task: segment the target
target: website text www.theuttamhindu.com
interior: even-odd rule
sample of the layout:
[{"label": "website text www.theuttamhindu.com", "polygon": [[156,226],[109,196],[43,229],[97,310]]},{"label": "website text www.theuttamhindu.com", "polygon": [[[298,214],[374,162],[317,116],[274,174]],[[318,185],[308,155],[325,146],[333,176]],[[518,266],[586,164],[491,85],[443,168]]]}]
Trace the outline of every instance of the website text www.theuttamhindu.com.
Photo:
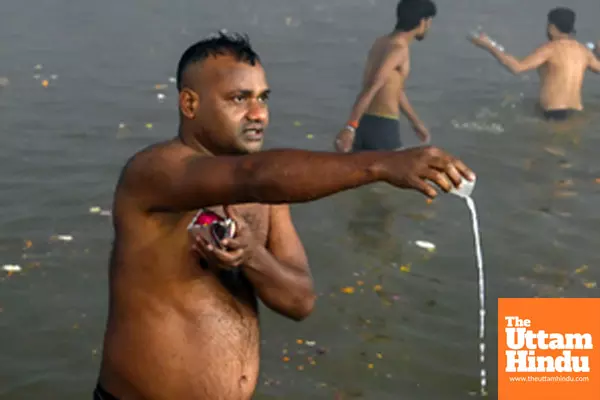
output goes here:
[{"label": "website text www.theuttamhindu.com", "polygon": [[525,376],[523,377],[510,377],[509,380],[511,382],[546,382],[550,383],[555,382],[588,382],[590,377],[584,376]]}]

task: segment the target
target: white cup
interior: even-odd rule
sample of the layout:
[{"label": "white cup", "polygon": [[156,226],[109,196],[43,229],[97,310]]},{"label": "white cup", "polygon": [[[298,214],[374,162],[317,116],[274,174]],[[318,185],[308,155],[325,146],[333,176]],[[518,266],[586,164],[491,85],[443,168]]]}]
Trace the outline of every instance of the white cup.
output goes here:
[{"label": "white cup", "polygon": [[463,198],[470,197],[474,189],[475,185],[475,178],[472,182],[470,181],[469,181],[463,177],[461,183],[458,188],[454,188],[450,190],[450,194],[451,193],[458,196]]}]

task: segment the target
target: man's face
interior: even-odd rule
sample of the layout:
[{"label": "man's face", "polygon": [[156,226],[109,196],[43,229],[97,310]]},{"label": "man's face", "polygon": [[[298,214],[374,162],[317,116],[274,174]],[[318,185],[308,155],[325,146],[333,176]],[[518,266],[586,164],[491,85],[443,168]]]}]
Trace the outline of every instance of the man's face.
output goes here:
[{"label": "man's face", "polygon": [[419,31],[416,36],[417,40],[421,41],[426,37],[428,32],[431,27],[432,22],[432,18],[428,18],[426,19],[422,19],[420,24]]},{"label": "man's face", "polygon": [[260,64],[252,65],[244,62],[240,62],[230,55],[223,55],[215,58],[211,57],[202,62],[197,71],[196,85],[197,105],[193,116],[195,131],[199,135],[198,140],[212,151],[227,154],[246,154],[260,151],[263,145],[264,135],[269,119],[267,103],[269,92],[264,69]]}]

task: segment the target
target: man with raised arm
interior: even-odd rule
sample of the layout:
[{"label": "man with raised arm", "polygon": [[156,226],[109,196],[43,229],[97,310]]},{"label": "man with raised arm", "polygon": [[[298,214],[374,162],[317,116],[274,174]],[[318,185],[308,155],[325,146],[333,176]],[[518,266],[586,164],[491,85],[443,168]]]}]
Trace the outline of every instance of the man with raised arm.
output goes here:
[{"label": "man with raised arm", "polygon": [[[110,304],[98,384],[94,393],[94,399],[128,399],[159,400],[190,399],[249,400],[254,393],[259,373],[259,342],[258,301],[283,316],[299,321],[307,317],[314,307],[315,295],[306,254],[290,216],[289,204],[307,202],[381,180],[399,188],[418,190],[428,196],[437,196],[432,182],[447,191],[464,177],[473,180],[473,173],[461,162],[439,149],[427,147],[408,150],[347,154],[298,150],[261,150],[269,119],[268,106],[269,89],[262,64],[245,36],[220,34],[194,44],[183,53],[178,66],[180,127],[177,136],[139,151],[125,165],[116,188],[113,208],[115,236],[110,263]],[[237,223],[237,234],[217,247],[196,242],[186,230],[190,221],[202,208],[230,217]]]},{"label": "man with raised arm", "polygon": [[478,36],[471,39],[474,44],[488,51],[506,68],[515,75],[532,70],[537,70],[540,76],[541,82],[539,98],[539,105],[546,120],[557,121],[563,121],[583,110],[582,93],[582,87],[586,71],[590,70],[596,73],[600,73],[600,61],[595,53],[574,39],[576,15],[573,10],[563,7],[559,7],[551,10],[548,14],[546,30],[548,41],[523,59],[518,59],[505,52],[484,34]]}]

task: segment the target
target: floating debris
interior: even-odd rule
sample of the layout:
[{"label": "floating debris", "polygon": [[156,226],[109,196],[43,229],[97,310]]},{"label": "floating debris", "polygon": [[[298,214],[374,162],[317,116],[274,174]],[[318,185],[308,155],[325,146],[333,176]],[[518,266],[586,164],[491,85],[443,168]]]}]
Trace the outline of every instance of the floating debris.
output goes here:
[{"label": "floating debris", "polygon": [[50,77],[51,80],[56,80],[58,79],[58,75],[54,74],[53,73]]},{"label": "floating debris", "polygon": [[294,121],[293,124],[295,127],[301,127],[302,125],[302,123],[298,121]]},{"label": "floating debris", "polygon": [[36,64],[38,65],[34,66],[34,70],[42,70],[43,67],[42,64]]},{"label": "floating debris", "polygon": [[145,126],[147,129],[151,129],[153,128],[153,124],[152,123],[149,123],[145,124]]},{"label": "floating debris", "polygon": [[572,164],[568,162],[563,160],[564,161],[559,162],[560,169],[561,168],[566,169],[570,169],[572,166]]},{"label": "floating debris", "polygon": [[49,85],[49,81],[47,80],[43,80],[42,82],[42,86],[44,87],[48,87]]},{"label": "floating debris", "polygon": [[155,90],[166,90],[168,87],[168,85],[166,84],[157,84],[154,86]]},{"label": "floating debris", "polygon": [[3,270],[10,273],[19,272],[23,271],[22,270],[21,266],[17,265],[7,264],[2,267]]},{"label": "floating debris", "polygon": [[174,77],[169,77],[168,80],[170,83],[176,83],[176,78]]},{"label": "floating debris", "polygon": [[157,98],[159,102],[163,102],[165,100],[166,96],[162,93],[158,93],[157,96]]},{"label": "floating debris", "polygon": [[583,265],[583,266],[575,270],[576,275],[577,274],[580,274],[588,270],[589,269],[588,265]]},{"label": "floating debris", "polygon": [[73,240],[73,236],[69,235],[55,235],[50,238],[53,240],[57,240],[67,242],[69,242]]},{"label": "floating debris", "polygon": [[101,216],[111,216],[112,214],[113,213],[109,210],[104,210],[97,206],[92,206],[94,207],[90,207],[89,212],[92,214],[98,214]]},{"label": "floating debris", "polygon": [[5,87],[9,85],[9,79],[6,77],[0,77],[0,87]]},{"label": "floating debris", "polygon": [[558,190],[560,191],[555,191],[554,196],[558,198],[566,198],[575,197],[579,194],[578,193],[574,191],[562,190]]},{"label": "floating debris", "polygon": [[348,286],[350,287],[345,287],[341,289],[341,292],[347,294],[354,294],[356,288]]},{"label": "floating debris", "polygon": [[483,132],[487,132],[495,134],[499,134],[505,132],[504,128],[501,124],[497,123],[491,123],[491,124],[480,122],[467,122],[461,123],[456,120],[451,121],[452,126],[456,129],[462,130]]},{"label": "floating debris", "polygon": [[126,128],[126,124],[124,123],[119,123],[118,127],[120,128],[118,129],[124,129]]},{"label": "floating debris", "polygon": [[314,135],[312,134],[308,134],[306,135],[307,139],[313,139],[314,137]]},{"label": "floating debris", "polygon": [[400,266],[400,271],[403,272],[407,273],[411,271],[411,266],[409,263],[408,265],[404,265]]},{"label": "floating debris", "polygon": [[595,281],[591,281],[589,282],[584,282],[583,284],[586,288],[591,289],[593,289],[597,287],[597,283]]},{"label": "floating debris", "polygon": [[565,156],[565,150],[557,147],[547,146],[543,149],[547,152],[553,155],[561,157]]},{"label": "floating debris", "polygon": [[36,80],[37,80],[41,79],[41,75],[37,74],[36,74],[32,76],[34,77],[33,78]]},{"label": "floating debris", "polygon": [[417,240],[416,242],[415,240],[415,245],[426,250],[431,251],[429,252],[435,251],[436,247],[435,244],[432,243],[427,241]]}]

